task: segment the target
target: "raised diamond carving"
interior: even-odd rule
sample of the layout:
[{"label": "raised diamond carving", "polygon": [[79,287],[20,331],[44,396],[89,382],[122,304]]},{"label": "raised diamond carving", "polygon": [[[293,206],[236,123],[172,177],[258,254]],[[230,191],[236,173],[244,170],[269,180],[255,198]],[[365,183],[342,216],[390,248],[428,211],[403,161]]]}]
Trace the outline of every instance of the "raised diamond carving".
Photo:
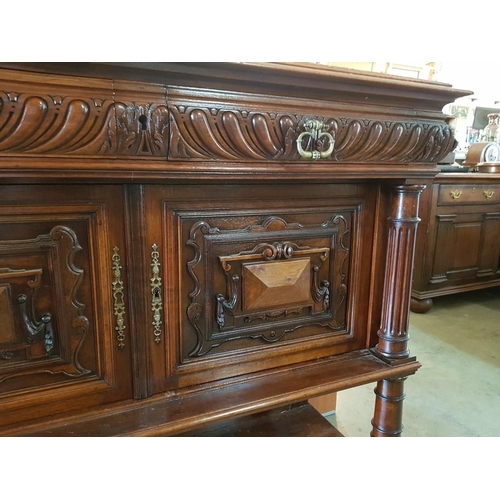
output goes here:
[{"label": "raised diamond carving", "polygon": [[311,302],[311,269],[310,258],[285,261],[278,261],[247,264],[243,266],[243,281],[244,309],[249,310],[291,306],[302,303],[306,304]]}]

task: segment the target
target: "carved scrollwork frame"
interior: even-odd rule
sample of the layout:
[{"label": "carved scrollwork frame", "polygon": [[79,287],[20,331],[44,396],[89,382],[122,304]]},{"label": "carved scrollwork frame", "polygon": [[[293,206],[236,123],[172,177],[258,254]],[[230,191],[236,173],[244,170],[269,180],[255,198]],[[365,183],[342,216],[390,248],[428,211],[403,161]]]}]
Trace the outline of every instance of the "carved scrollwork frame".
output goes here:
[{"label": "carved scrollwork frame", "polygon": [[[39,355],[33,354],[29,356],[30,364],[12,374],[8,371],[0,376],[0,382],[15,377],[39,373],[62,373],[70,378],[80,377],[91,372],[80,364],[79,353],[88,332],[89,320],[83,313],[85,305],[78,300],[77,295],[83,279],[84,271],[75,264],[75,254],[81,250],[76,233],[68,227],[60,225],[52,228],[49,234],[40,235],[33,239],[0,241],[0,256],[15,261],[17,253],[21,255],[45,255],[52,263],[52,270],[34,269],[15,270],[6,267],[1,270],[1,280],[9,284],[13,290],[27,290],[16,292],[14,297],[19,309],[20,324],[23,332],[25,345],[19,340],[3,358],[14,363],[19,360],[16,353],[26,350],[26,346],[43,343],[46,358],[50,358],[52,362],[50,366],[39,366],[38,362],[44,361]],[[45,278],[45,286],[54,279],[64,283],[63,287],[59,292],[61,301],[58,305],[64,307],[70,320],[69,331],[61,331],[62,326],[61,317],[57,323],[57,310],[47,310],[37,317],[35,306],[38,291],[42,284],[42,280],[45,272],[54,274],[53,279]]]},{"label": "carved scrollwork frame", "polygon": [[[207,306],[198,298],[210,295],[213,286],[210,277],[215,270],[208,271],[204,259],[216,252],[217,242],[222,241],[229,233],[202,220],[192,225],[186,245],[194,249],[194,256],[186,265],[195,287],[188,295],[190,300],[186,310],[187,317],[196,334],[196,345],[189,354],[189,358],[201,356],[231,339],[259,339],[269,342],[277,342],[288,334],[308,325],[315,325],[332,332],[345,330],[345,317],[339,310],[344,307],[347,290],[347,268],[349,250],[346,238],[349,232],[346,219],[342,216],[336,215],[314,227],[294,223],[290,224],[280,217],[265,217],[260,224],[242,227],[236,238],[245,249],[231,255],[217,255],[225,283],[225,293],[214,290],[213,306],[216,329],[211,331],[210,320],[206,315]],[[256,272],[261,276],[284,286],[291,298],[282,301],[274,299],[272,289],[263,302],[257,294],[257,305],[249,306],[248,298],[242,301],[250,292],[247,275]],[[301,240],[322,238],[329,245],[322,247],[309,246],[289,240],[266,242],[266,227],[275,235],[279,228],[289,237],[292,233]],[[294,288],[289,286],[295,279],[287,276],[288,271],[298,277],[298,294],[294,297]],[[339,253],[333,270],[332,251]],[[332,310],[331,293],[335,293],[335,310]],[[336,284],[336,289],[332,291],[332,279]],[[273,262],[273,269],[265,267]],[[248,244],[257,239],[250,248]],[[253,281],[260,279],[254,275]],[[298,322],[292,318],[297,316]]]}]

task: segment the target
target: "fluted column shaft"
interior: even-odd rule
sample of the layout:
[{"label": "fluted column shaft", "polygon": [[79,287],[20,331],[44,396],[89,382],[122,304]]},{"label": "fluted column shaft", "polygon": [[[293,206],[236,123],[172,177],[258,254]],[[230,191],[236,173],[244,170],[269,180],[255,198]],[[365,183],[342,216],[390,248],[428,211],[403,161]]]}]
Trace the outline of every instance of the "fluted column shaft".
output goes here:
[{"label": "fluted column shaft", "polygon": [[[394,187],[389,223],[388,243],[381,320],[380,328],[377,333],[379,338],[378,343],[374,349],[377,354],[392,363],[409,357],[408,341],[409,337],[409,314],[413,265],[417,226],[420,221],[418,215],[420,195],[424,188],[423,186],[409,185]],[[399,437],[403,431],[402,418],[403,401],[405,397],[404,390],[404,377],[379,381],[375,390],[376,397],[374,417],[372,421],[372,436]]]},{"label": "fluted column shaft", "polygon": [[408,185],[395,187],[389,222],[388,244],[384,286],[381,323],[378,333],[379,340],[375,349],[379,354],[392,359],[409,357],[408,342],[409,337],[408,332],[412,274],[417,226],[420,220],[418,214],[420,193],[424,190],[423,186]]}]

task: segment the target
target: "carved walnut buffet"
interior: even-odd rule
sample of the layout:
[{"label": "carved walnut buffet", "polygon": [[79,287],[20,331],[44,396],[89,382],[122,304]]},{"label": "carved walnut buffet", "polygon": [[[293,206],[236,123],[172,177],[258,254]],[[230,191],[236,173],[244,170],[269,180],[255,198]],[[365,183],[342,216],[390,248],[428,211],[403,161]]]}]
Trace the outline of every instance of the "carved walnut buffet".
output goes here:
[{"label": "carved walnut buffet", "polygon": [[449,152],[454,140],[440,109],[465,93],[442,84],[306,65],[213,63],[6,64],[0,69],[0,320],[0,434],[5,435],[55,436],[66,435],[204,435],[232,420],[268,418],[291,411],[315,420],[304,402],[313,397],[377,381],[372,436],[396,436],[402,433],[403,383],[420,365],[408,350],[408,322],[413,259],[420,193],[436,174],[435,164]]}]

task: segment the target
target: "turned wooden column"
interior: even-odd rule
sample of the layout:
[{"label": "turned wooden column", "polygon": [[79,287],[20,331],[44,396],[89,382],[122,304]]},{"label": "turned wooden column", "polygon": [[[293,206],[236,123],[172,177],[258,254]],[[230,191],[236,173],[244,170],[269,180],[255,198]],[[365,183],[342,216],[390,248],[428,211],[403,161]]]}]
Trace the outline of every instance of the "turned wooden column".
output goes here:
[{"label": "turned wooden column", "polygon": [[[381,324],[378,333],[379,340],[374,350],[377,355],[392,363],[405,360],[409,357],[408,343],[409,337],[408,332],[412,275],[417,226],[420,220],[418,216],[420,194],[426,186],[405,185],[394,187],[389,223],[388,245],[383,296]],[[375,390],[376,399],[372,436],[399,436],[402,432],[402,408],[404,397],[404,378],[380,380]]]}]

